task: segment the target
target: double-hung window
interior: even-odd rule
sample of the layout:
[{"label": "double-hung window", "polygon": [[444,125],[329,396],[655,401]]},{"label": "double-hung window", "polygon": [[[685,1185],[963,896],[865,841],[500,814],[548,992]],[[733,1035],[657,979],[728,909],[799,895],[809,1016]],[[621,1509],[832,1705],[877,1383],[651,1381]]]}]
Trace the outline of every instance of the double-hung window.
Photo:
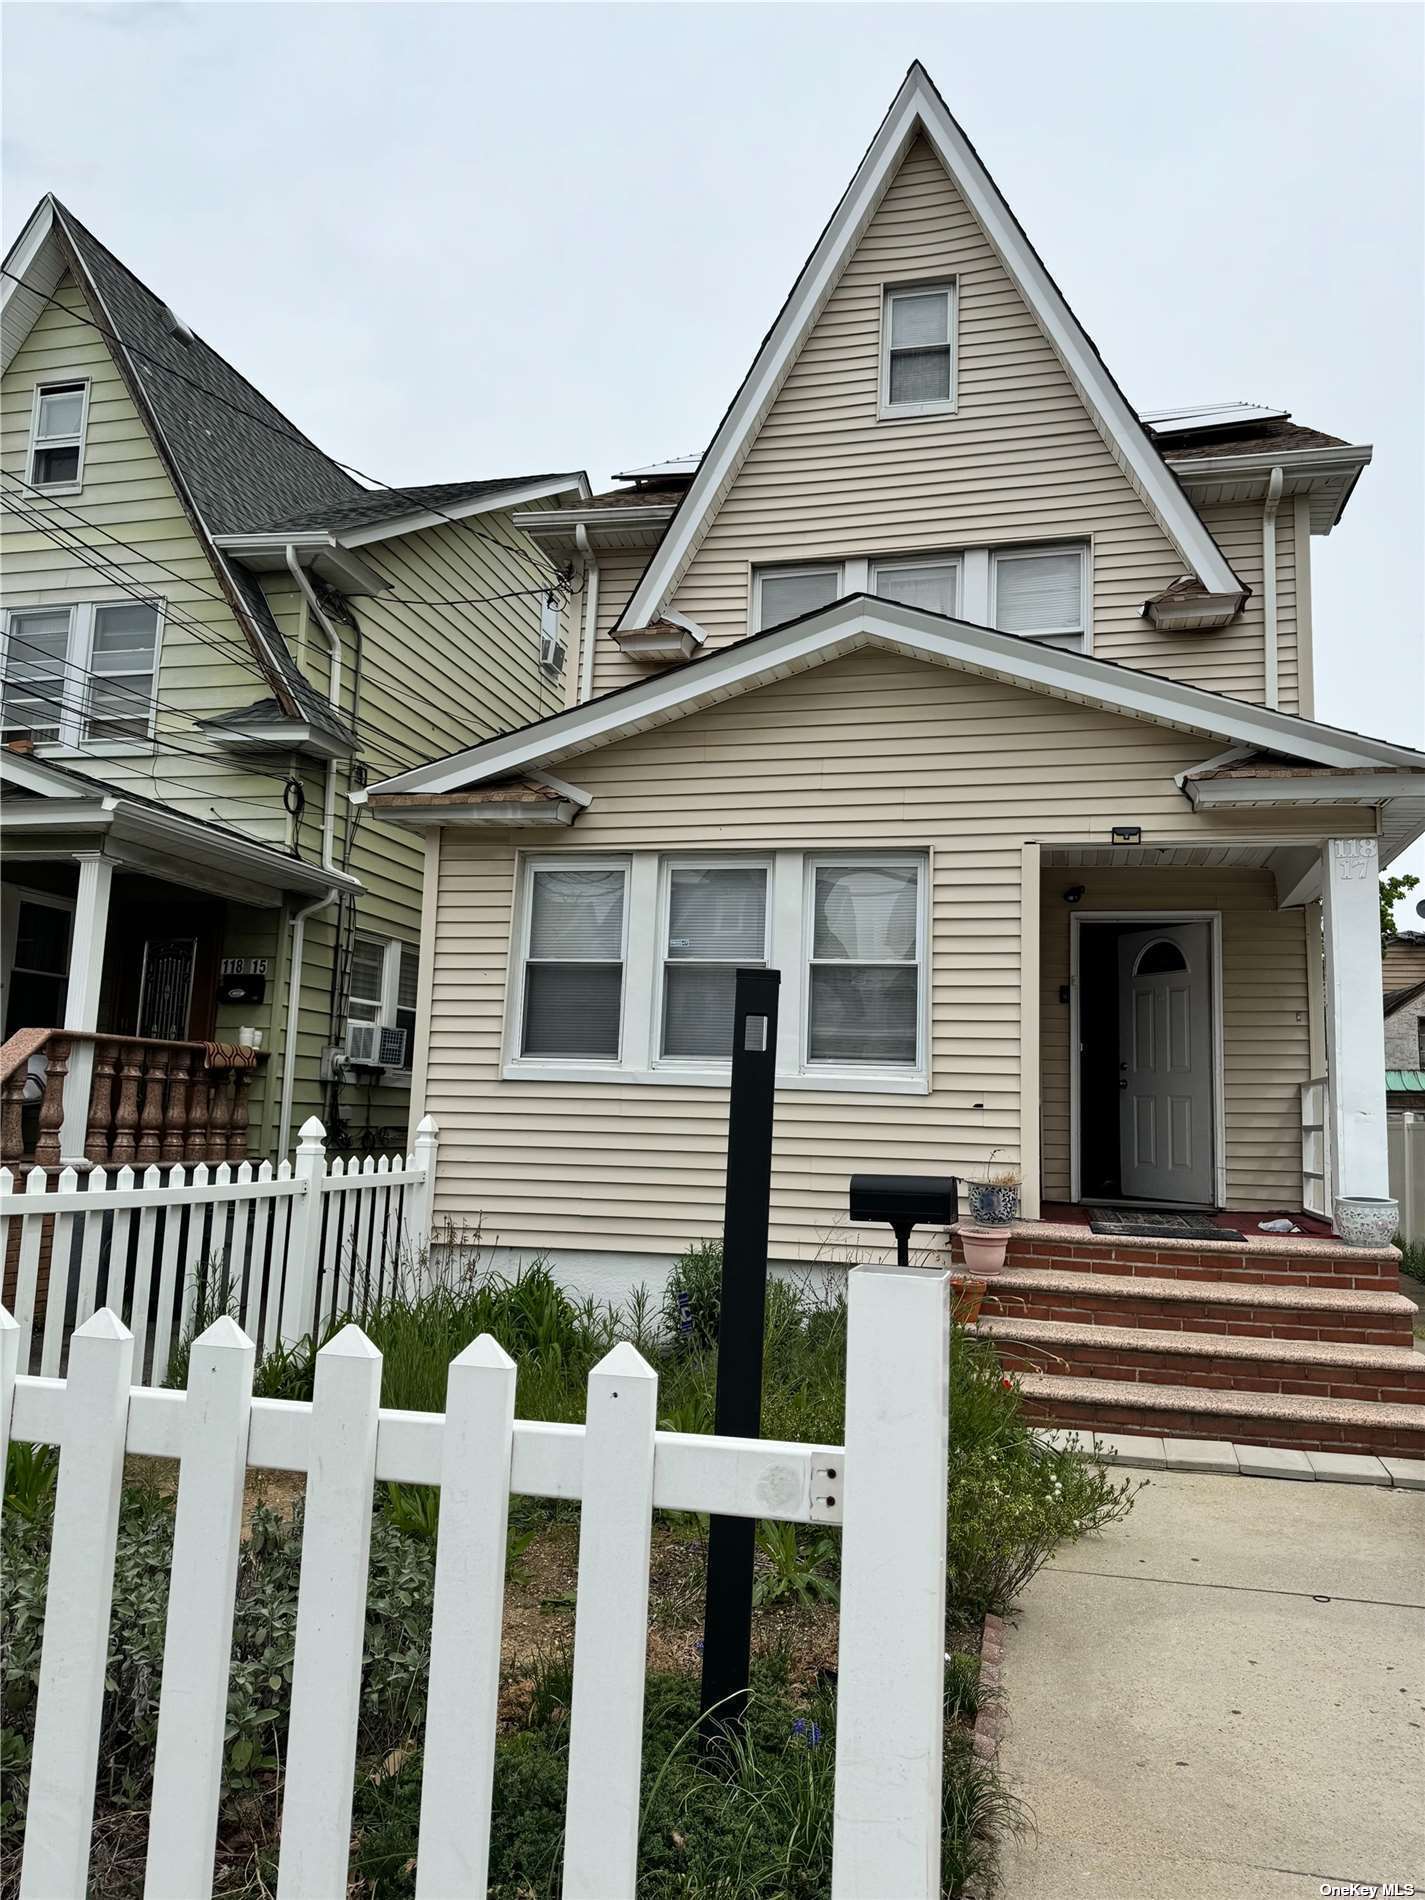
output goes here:
[{"label": "double-hung window", "polygon": [[90,387],[85,379],[41,384],[35,389],[28,482],[37,487],[64,490],[78,489],[81,484],[84,439]]},{"label": "double-hung window", "polygon": [[915,859],[846,857],[812,858],[807,868],[808,977],[805,1016],[805,1060],[808,1066],[914,1068],[921,1065],[921,1015],[923,943],[920,860]]},{"label": "double-hung window", "polygon": [[996,550],[992,558],[992,624],[1000,630],[1070,650],[1082,649],[1087,621],[1087,551],[1080,546]]},{"label": "double-hung window", "polygon": [[618,1060],[621,1041],[624,964],[627,932],[627,868],[623,864],[535,865],[529,874],[519,1050],[524,1057]]},{"label": "double-hung window", "polygon": [[5,618],[4,657],[0,675],[0,733],[7,738],[23,733],[35,740],[74,746],[96,742],[145,743],[151,735],[161,616],[157,604],[121,602],[9,611]]},{"label": "double-hung window", "polygon": [[959,583],[959,562],[952,559],[921,559],[878,561],[871,565],[871,591],[880,598],[926,609],[947,616],[954,616],[958,611]]},{"label": "double-hung window", "polygon": [[882,417],[901,417],[952,411],[955,405],[955,349],[956,293],[954,282],[886,288],[883,306],[880,411]]},{"label": "double-hung window", "polygon": [[412,1064],[416,1029],[420,951],[412,944],[358,933],[352,947],[348,985],[347,1017],[352,1020],[377,1024],[405,1031],[404,1056],[396,1075],[407,1074]]},{"label": "double-hung window", "polygon": [[762,631],[785,623],[834,602],[842,593],[843,565],[837,562],[758,570],[754,582],[756,596],[754,607],[755,630]]},{"label": "double-hung window", "polygon": [[735,978],[737,968],[761,966],[767,961],[768,873],[766,865],[693,863],[666,865],[664,917],[665,923],[660,1050],[663,1059],[729,1060],[732,1052]]}]

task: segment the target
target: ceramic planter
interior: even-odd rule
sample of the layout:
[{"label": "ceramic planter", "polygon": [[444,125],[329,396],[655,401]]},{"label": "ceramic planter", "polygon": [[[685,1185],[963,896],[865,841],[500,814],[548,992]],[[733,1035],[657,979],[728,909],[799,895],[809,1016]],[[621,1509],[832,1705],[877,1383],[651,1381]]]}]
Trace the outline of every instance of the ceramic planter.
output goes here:
[{"label": "ceramic planter", "polygon": [[958,1229],[967,1270],[972,1275],[978,1277],[992,1276],[1003,1269],[1010,1231],[1007,1226],[990,1227],[962,1223]]},{"label": "ceramic planter", "polygon": [[1399,1228],[1399,1208],[1396,1200],[1365,1197],[1341,1197],[1333,1203],[1333,1222],[1338,1238],[1347,1245],[1361,1247],[1383,1247],[1390,1244]]},{"label": "ceramic planter", "polygon": [[1019,1217],[1020,1193],[1018,1185],[1004,1185],[985,1182],[966,1182],[966,1197],[971,1221],[978,1226],[995,1227],[1008,1225]]},{"label": "ceramic planter", "polygon": [[978,1318],[986,1288],[986,1281],[966,1276],[952,1275],[951,1283],[953,1296],[953,1318],[958,1325],[967,1326],[975,1324]]}]

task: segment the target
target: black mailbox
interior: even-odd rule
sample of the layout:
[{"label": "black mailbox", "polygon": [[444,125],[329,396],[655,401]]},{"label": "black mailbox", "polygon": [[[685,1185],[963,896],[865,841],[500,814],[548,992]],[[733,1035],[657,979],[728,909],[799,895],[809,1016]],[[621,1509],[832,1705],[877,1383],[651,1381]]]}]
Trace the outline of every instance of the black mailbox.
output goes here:
[{"label": "black mailbox", "polygon": [[896,1235],[898,1264],[909,1265],[909,1238],[914,1226],[925,1224],[946,1228],[958,1219],[957,1183],[954,1177],[858,1174],[851,1177],[849,1215],[853,1222],[885,1221]]}]

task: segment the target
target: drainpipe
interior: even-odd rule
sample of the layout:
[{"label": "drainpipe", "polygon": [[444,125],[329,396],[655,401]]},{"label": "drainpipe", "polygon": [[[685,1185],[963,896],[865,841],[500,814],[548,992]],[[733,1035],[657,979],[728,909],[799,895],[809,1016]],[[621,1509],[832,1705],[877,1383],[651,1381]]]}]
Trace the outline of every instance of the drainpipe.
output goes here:
[{"label": "drainpipe", "polygon": [[585,565],[585,587],[584,624],[581,642],[579,704],[591,700],[593,689],[594,641],[596,636],[600,570],[589,540],[585,524],[579,521],[575,529],[575,542]]},{"label": "drainpipe", "polygon": [[1270,473],[1264,508],[1263,534],[1264,700],[1267,708],[1278,709],[1279,703],[1277,615],[1277,515],[1283,487],[1283,469],[1275,466]]},{"label": "drainpipe", "polygon": [[291,919],[291,942],[288,960],[287,999],[278,1135],[277,1143],[280,1157],[286,1153],[294,1092],[305,926],[308,917],[338,901],[339,891],[334,887],[295,912]]},{"label": "drainpipe", "polygon": [[[339,715],[341,685],[342,657],[340,640],[322,609],[316,594],[292,544],[284,549],[287,568],[308,606],[312,617],[326,637],[329,655],[329,676],[328,699]],[[322,823],[321,868],[329,873],[336,871],[333,856],[335,827],[336,773],[335,760],[329,757],[326,762]]]}]

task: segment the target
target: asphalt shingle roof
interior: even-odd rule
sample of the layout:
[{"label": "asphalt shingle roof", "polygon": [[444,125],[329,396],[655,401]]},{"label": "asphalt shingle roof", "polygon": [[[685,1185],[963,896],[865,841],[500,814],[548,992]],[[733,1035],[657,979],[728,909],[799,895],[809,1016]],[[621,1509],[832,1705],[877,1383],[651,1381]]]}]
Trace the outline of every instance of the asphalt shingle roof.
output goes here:
[{"label": "asphalt shingle roof", "polygon": [[1230,431],[1152,430],[1153,441],[1164,456],[1173,459],[1262,454],[1273,451],[1286,452],[1348,445],[1344,439],[1282,419],[1246,424]]},{"label": "asphalt shingle roof", "polygon": [[[333,500],[260,523],[255,531],[271,532],[325,528],[337,532],[373,525],[410,514],[441,511],[508,490],[535,483],[566,479],[562,471],[482,480],[418,485],[398,489],[362,490],[353,498]],[[570,474],[571,486],[576,478]]]}]

